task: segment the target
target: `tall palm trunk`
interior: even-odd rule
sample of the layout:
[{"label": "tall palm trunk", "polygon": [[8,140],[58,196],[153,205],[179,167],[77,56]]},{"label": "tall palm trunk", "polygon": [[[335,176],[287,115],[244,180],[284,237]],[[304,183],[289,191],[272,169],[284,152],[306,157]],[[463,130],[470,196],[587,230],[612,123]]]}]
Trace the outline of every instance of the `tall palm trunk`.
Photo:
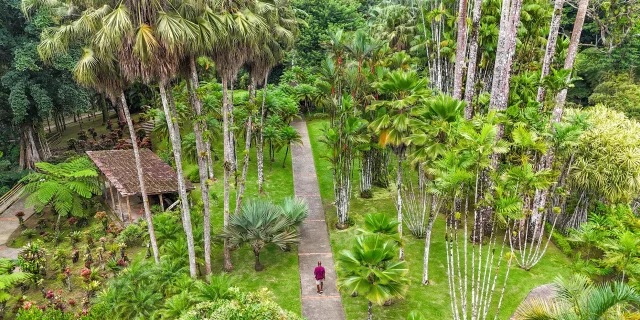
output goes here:
[{"label": "tall palm trunk", "polygon": [[264,179],[264,137],[263,132],[264,128],[265,108],[265,104],[267,93],[267,84],[269,72],[265,72],[264,81],[263,94],[261,106],[259,132],[257,146],[257,157],[258,179],[258,187],[259,193],[264,193],[263,187]]},{"label": "tall palm trunk", "polygon": [[207,149],[203,137],[202,103],[197,94],[197,90],[199,86],[199,81],[195,61],[195,56],[189,57],[190,74],[190,78],[187,84],[191,102],[195,115],[196,119],[193,123],[194,132],[196,141],[197,159],[199,170],[202,204],[203,202],[204,245],[205,265],[206,275],[210,274],[212,270],[211,265],[211,241],[210,202],[209,193],[208,172]]},{"label": "tall palm trunk", "polygon": [[[223,163],[224,175],[224,220],[223,224],[226,229],[228,227],[230,215],[230,181],[233,169],[232,148],[230,137],[230,126],[227,83],[228,83],[228,78],[226,75],[222,77],[223,103],[222,109],[223,125],[224,165]],[[223,267],[225,271],[231,271],[233,268],[230,258],[230,250],[227,238],[224,241],[224,265]]]},{"label": "tall palm trunk", "polygon": [[247,118],[245,137],[245,145],[243,163],[242,173],[241,178],[238,185],[238,190],[236,196],[236,203],[235,214],[239,214],[240,212],[244,194],[249,164],[251,142],[253,113],[253,104],[255,101],[256,89],[255,91],[256,82],[255,78],[251,76],[251,86],[249,92],[249,103],[251,110],[249,110],[248,119]]},{"label": "tall palm trunk", "polygon": [[[403,201],[402,196],[402,183],[403,159],[404,153],[404,151],[397,152],[397,165],[396,184],[397,190],[396,194],[396,198],[397,218],[399,223],[398,226],[398,234],[401,239],[402,237],[403,225],[402,201]],[[399,252],[399,258],[401,261],[404,260],[404,246],[401,244]]]},{"label": "tall palm trunk", "polygon": [[[573,67],[577,53],[580,38],[583,27],[589,0],[580,0],[578,3],[578,9],[564,65],[564,69],[571,70]],[[545,207],[548,194],[548,189],[536,190],[534,197],[531,224],[537,231],[541,232],[542,226],[541,220],[543,212],[539,209]],[[554,124],[559,123],[562,117],[564,106],[566,99],[567,89],[565,88],[556,96],[554,109],[550,121],[551,127],[554,128]],[[542,168],[551,169],[555,156],[552,148],[541,158]],[[566,79],[567,83],[571,76]]]},{"label": "tall palm trunk", "polygon": [[454,72],[453,95],[454,99],[461,99],[462,97],[463,74],[464,70],[467,44],[467,20],[466,22],[467,12],[468,0],[459,0],[458,8],[459,8],[457,24],[458,28],[457,33],[456,54],[456,58]]},{"label": "tall palm trunk", "polygon": [[[562,14],[564,0],[555,0],[554,5],[554,9],[553,14],[550,25],[550,29],[548,37],[546,46],[545,55],[543,59],[543,63],[541,71],[541,80],[546,77],[549,73],[551,64],[554,56]],[[545,89],[541,84],[538,89],[537,96],[537,101],[541,104],[544,100],[545,94]]]},{"label": "tall palm trunk", "polygon": [[168,127],[169,134],[172,145],[175,162],[178,181],[178,186],[181,203],[183,227],[187,238],[187,242],[189,258],[190,274],[193,279],[197,276],[194,237],[191,222],[190,209],[186,189],[182,165],[182,151],[180,133],[175,110],[170,110],[169,101],[168,97],[171,95],[171,100],[173,101],[171,93],[167,93],[166,87],[168,82],[166,79],[162,79],[159,84],[161,99]]},{"label": "tall palm trunk", "polygon": [[135,131],[124,92],[120,91],[120,100],[125,118],[128,127],[129,133],[132,138],[132,147],[134,155],[138,177],[146,220],[147,220],[148,230],[151,245],[153,252],[155,262],[159,265],[159,256],[158,247],[155,234],[146,188],[146,184],[144,178],[139,149],[136,139]]},{"label": "tall palm trunk", "polygon": [[[578,8],[570,41],[564,65],[564,69],[571,70],[573,68],[577,53],[580,37],[583,27],[589,0],[579,0],[578,4]],[[556,96],[555,105],[552,117],[552,121],[559,122],[562,116],[565,102],[566,102],[567,88],[565,88]],[[570,81],[571,75],[566,80],[567,84]]]},{"label": "tall palm trunk", "polygon": [[[506,110],[509,94],[512,63],[516,43],[517,31],[520,20],[520,15],[522,7],[522,0],[505,0],[502,3],[498,44],[496,55],[491,92],[490,104],[489,106],[490,110],[502,111]],[[500,128],[497,139],[502,138],[503,130]]]},{"label": "tall palm trunk", "polygon": [[[506,0],[502,2],[500,24],[500,28],[493,76],[489,109],[500,112],[506,110],[508,101],[510,85],[510,81],[513,57],[516,46],[517,31],[520,20],[520,15],[522,7],[522,0]],[[491,206],[483,206],[478,210],[483,217],[474,223],[474,230],[483,230],[486,232],[491,232],[492,228],[483,228],[480,221],[489,226],[493,220],[494,208]],[[492,193],[493,186],[488,176],[490,170],[483,170],[482,175],[482,180],[488,183],[483,183],[483,193]],[[504,133],[504,128],[503,124],[498,124],[497,128],[496,141],[501,140]],[[491,165],[493,171],[497,170],[498,160],[498,154],[494,153],[491,156]],[[474,232],[474,235],[482,237],[481,232]],[[474,236],[472,241],[479,241]]]},{"label": "tall palm trunk", "polygon": [[469,59],[467,67],[467,77],[465,87],[465,91],[464,100],[466,104],[464,112],[465,119],[470,120],[473,115],[473,109],[472,100],[475,94],[476,69],[478,52],[479,42],[478,44],[482,4],[482,0],[474,0],[473,15],[471,37],[469,45]]},{"label": "tall palm trunk", "polygon": [[213,169],[213,159],[211,151],[211,142],[208,138],[205,143],[207,161],[209,177],[210,180],[215,180],[215,177]]},{"label": "tall palm trunk", "polygon": [[429,260],[431,240],[431,235],[434,223],[437,216],[438,212],[434,210],[436,212],[431,212],[429,217],[425,235],[425,245],[423,261],[423,271],[422,284],[425,285],[429,284]]}]

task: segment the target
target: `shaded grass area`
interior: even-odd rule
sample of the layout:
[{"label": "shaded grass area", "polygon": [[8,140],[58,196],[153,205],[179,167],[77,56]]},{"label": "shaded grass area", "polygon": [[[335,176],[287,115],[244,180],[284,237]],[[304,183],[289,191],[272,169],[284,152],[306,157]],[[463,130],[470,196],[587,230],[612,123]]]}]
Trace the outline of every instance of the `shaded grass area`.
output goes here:
[{"label": "shaded grass area", "polygon": [[[272,292],[274,300],[284,309],[301,314],[301,308],[300,279],[298,271],[298,264],[297,247],[285,253],[275,245],[267,245],[261,252],[260,259],[266,270],[257,273],[254,269],[255,258],[252,250],[248,245],[231,252],[232,263],[235,269],[229,274],[235,278],[237,286],[245,290],[250,291],[265,287]],[[258,191],[256,149],[251,148],[249,167],[245,188],[244,201],[259,197],[265,197],[277,203],[281,203],[285,198],[293,196],[293,179],[291,165],[291,156],[289,152],[283,169],[282,162],[285,152],[284,148],[276,152],[275,161],[272,168],[265,148],[265,171],[264,194],[260,195]],[[213,238],[223,229],[224,207],[224,184],[222,162],[222,142],[218,141],[213,146],[215,153],[221,158],[214,162],[214,175],[216,180],[211,184],[210,192],[216,200],[212,202],[211,219]],[[212,248],[212,265],[214,274],[222,272],[223,262],[223,247],[221,239],[215,239]],[[242,137],[237,145],[238,167],[238,174],[241,174],[243,162],[244,142]],[[236,200],[235,178],[232,178],[230,197],[231,215],[234,211]],[[199,183],[194,182],[196,189],[192,191],[190,195],[193,200],[200,200],[201,194]],[[186,172],[193,169],[197,169],[197,165],[186,160],[182,165]],[[185,125],[180,129],[191,133],[191,128]],[[191,214],[201,214],[201,212],[194,212]]]},{"label": "shaded grass area", "polygon": [[[425,286],[421,285],[423,267],[424,239],[417,239],[409,234],[405,234],[405,257],[410,271],[409,276],[411,283],[404,300],[395,301],[391,306],[373,306],[374,317],[380,319],[405,319],[412,310],[419,311],[426,319],[451,318],[451,312],[447,276],[447,268],[445,244],[445,227],[444,218],[440,216],[434,225],[429,263],[429,273],[432,284]],[[517,267],[514,261],[510,274],[499,319],[508,319],[532,288],[551,282],[557,276],[570,274],[569,262],[565,255],[551,243],[546,254],[539,264],[530,271],[526,271]],[[354,227],[344,230],[338,230],[334,227],[337,220],[333,203],[333,185],[330,164],[321,155],[327,154],[328,148],[319,141],[321,130],[329,122],[322,120],[308,122],[308,127],[327,221],[329,225],[332,248],[335,257],[341,250],[350,248],[356,232]],[[355,221],[356,227],[362,226],[365,215],[373,212],[384,213],[395,219],[397,214],[395,206],[395,193],[392,186],[388,189],[374,188],[372,199],[362,199],[358,197],[359,174],[357,164],[353,180],[354,189],[349,216]],[[360,297],[354,298],[343,293],[342,297],[348,319],[364,319],[367,314],[367,301]],[[493,318],[494,311],[488,315]],[[393,158],[390,163],[394,163]]]},{"label": "shaded grass area", "polygon": [[[68,123],[65,130],[61,133],[61,137],[57,141],[49,147],[53,149],[66,149],[68,146],[67,141],[70,139],[78,139],[78,133],[82,130],[86,131],[90,128],[94,128],[98,135],[98,140],[100,140],[99,136],[102,134],[109,134],[110,131],[102,123],[102,117],[101,113],[96,113],[96,118],[86,118],[80,121]],[[110,112],[109,116],[114,130],[118,128],[118,117],[116,113]],[[123,139],[129,139],[129,132],[125,125],[123,129]],[[137,114],[131,114],[132,118],[135,122],[137,124],[141,114]],[[87,133],[89,140],[93,141],[93,138]],[[52,132],[55,133],[55,128],[52,124]]]}]

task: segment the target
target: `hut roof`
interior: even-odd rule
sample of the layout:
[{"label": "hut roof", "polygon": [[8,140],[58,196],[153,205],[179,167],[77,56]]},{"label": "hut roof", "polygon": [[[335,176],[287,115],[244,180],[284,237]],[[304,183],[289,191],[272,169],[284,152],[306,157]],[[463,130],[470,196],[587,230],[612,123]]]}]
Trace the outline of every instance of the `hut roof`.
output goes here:
[{"label": "hut roof", "polygon": [[[140,195],[141,194],[133,150],[106,150],[102,151],[87,151],[88,156],[97,166],[122,196]],[[172,193],[178,193],[178,184],[177,175],[174,169],[163,161],[153,152],[145,148],[140,148],[140,154],[143,171],[146,190],[148,195],[154,195]],[[185,180],[187,189],[190,190],[196,189],[191,182]]]}]

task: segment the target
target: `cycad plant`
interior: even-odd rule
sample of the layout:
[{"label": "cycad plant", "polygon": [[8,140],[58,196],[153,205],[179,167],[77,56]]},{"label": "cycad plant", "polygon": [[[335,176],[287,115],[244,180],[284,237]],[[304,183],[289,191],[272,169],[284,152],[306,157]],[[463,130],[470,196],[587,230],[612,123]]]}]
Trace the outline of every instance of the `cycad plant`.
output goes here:
[{"label": "cycad plant", "polygon": [[387,240],[380,234],[358,236],[352,249],[341,251],[337,258],[337,268],[339,276],[338,283],[338,288],[348,294],[357,293],[368,300],[368,319],[371,320],[373,316],[373,303],[381,305],[386,301],[393,298],[402,298],[408,289],[409,282],[406,262],[394,260],[397,255],[398,247],[393,241]]},{"label": "cycad plant", "polygon": [[225,239],[231,247],[238,247],[244,244],[248,244],[252,247],[255,258],[255,271],[262,271],[264,268],[259,259],[260,252],[267,244],[274,244],[282,249],[286,249],[290,245],[295,244],[299,242],[299,233],[295,228],[291,228],[296,224],[294,220],[284,214],[282,209],[268,200],[258,199],[245,202],[240,213],[230,216],[229,223],[218,237]]},{"label": "cycad plant", "polygon": [[75,217],[83,218],[87,216],[85,208],[86,201],[95,195],[99,195],[102,191],[99,184],[97,170],[93,163],[86,157],[82,157],[58,164],[52,164],[44,162],[34,164],[38,171],[30,173],[20,181],[26,183],[25,191],[31,194],[26,199],[25,207],[34,207],[36,211],[40,211],[46,206],[51,205],[58,215],[56,226],[56,233],[59,233],[59,225],[61,217],[66,217],[70,214]]},{"label": "cycad plant", "polygon": [[544,319],[549,320],[587,320],[598,319],[602,320],[625,319],[636,319],[640,314],[629,307],[640,303],[640,294],[628,285],[622,282],[595,284],[584,275],[575,275],[570,278],[557,278],[553,283],[555,295],[551,300],[537,299],[527,300],[516,310],[515,319],[524,320]]}]

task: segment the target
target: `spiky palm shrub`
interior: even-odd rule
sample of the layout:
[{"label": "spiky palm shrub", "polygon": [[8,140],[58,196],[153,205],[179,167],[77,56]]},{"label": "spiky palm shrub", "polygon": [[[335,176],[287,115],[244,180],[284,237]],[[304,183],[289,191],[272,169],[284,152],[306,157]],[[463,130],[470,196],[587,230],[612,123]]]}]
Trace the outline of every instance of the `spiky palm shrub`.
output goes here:
[{"label": "spiky palm shrub", "polygon": [[75,217],[86,217],[84,206],[87,200],[102,193],[99,182],[97,170],[93,163],[86,157],[74,159],[60,164],[53,164],[42,162],[35,164],[37,171],[30,174],[23,178],[22,182],[26,183],[25,187],[25,191],[31,194],[26,199],[25,207],[34,207],[36,211],[40,211],[46,206],[51,205],[58,215],[56,226],[56,233],[59,234],[59,223],[61,217],[66,217],[70,214]]},{"label": "spiky palm shrub", "polygon": [[261,249],[270,243],[278,246],[282,249],[286,249],[289,245],[294,244],[299,242],[299,232],[294,228],[290,228],[295,224],[292,219],[283,214],[282,209],[276,206],[269,201],[256,199],[245,203],[242,208],[240,214],[230,216],[229,224],[218,237],[225,238],[231,247],[238,247],[244,244],[248,244],[252,247],[255,257],[255,270],[260,271],[264,269],[260,262],[259,257]]}]

